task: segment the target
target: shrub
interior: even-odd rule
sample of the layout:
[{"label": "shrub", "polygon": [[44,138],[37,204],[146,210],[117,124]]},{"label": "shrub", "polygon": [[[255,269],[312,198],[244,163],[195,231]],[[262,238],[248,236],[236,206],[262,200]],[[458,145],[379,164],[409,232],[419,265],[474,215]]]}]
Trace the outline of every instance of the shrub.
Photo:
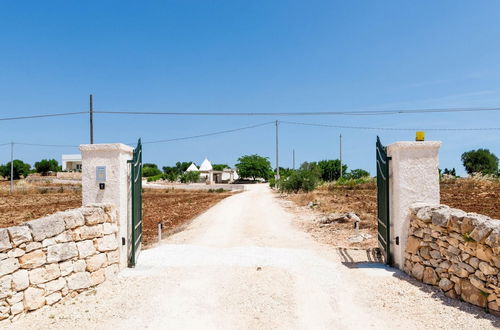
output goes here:
[{"label": "shrub", "polygon": [[294,172],[288,177],[280,180],[278,184],[281,191],[288,192],[294,192],[296,193],[300,191],[309,192],[315,189],[319,182],[319,178],[316,173],[312,171],[304,170],[299,170]]},{"label": "shrub", "polygon": [[[31,165],[27,164],[20,160],[14,160],[13,163],[13,179],[16,180],[20,179],[21,176],[26,177],[30,172]],[[10,179],[11,173],[11,162],[9,162],[5,164],[0,166],[0,176]]]},{"label": "shrub", "polygon": [[192,171],[188,172],[186,172],[180,176],[180,181],[183,183],[194,183],[199,182],[200,178],[200,172]]},{"label": "shrub", "polygon": [[162,173],[161,170],[159,170],[156,164],[149,164],[147,163],[143,165],[142,177],[150,177],[158,175]]},{"label": "shrub", "polygon": [[42,159],[41,161],[37,162],[36,161],[34,165],[36,173],[39,173],[44,176],[48,174],[50,172],[56,172],[59,170],[59,166],[58,162],[54,159]]},{"label": "shrub", "polygon": [[362,169],[357,169],[353,170],[348,173],[347,172],[346,178],[351,179],[358,179],[366,177],[370,177],[370,173],[369,172]]},{"label": "shrub", "polygon": [[462,153],[461,159],[466,170],[468,174],[479,173],[486,175],[491,174],[498,175],[499,165],[499,161],[496,155],[492,153],[487,149],[479,149],[470,151]]},{"label": "shrub", "polygon": [[213,164],[212,166],[213,170],[217,171],[221,171],[225,169],[225,168],[229,168],[230,167],[226,164]]},{"label": "shrub", "polygon": [[147,177],[147,182],[154,182],[159,180],[164,179],[164,174],[158,174],[156,175]]}]

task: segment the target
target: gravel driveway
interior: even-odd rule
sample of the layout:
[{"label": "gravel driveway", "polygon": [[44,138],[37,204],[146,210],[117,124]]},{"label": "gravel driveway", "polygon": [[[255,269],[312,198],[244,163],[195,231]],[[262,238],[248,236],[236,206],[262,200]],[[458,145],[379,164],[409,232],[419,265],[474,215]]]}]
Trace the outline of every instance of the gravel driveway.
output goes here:
[{"label": "gravel driveway", "polygon": [[13,322],[0,324],[11,329],[112,329],[186,329],[295,329],[408,329],[486,329],[498,327],[500,320],[475,307],[450,299],[428,286],[415,282],[400,272],[377,264],[353,264],[348,262],[359,257],[360,251],[341,250],[317,243],[307,234],[297,229],[296,223],[305,220],[286,211],[266,185],[249,185],[245,192],[227,198],[194,220],[187,229],[166,239],[161,246],[142,252],[137,268],[122,271],[118,279],[56,306],[28,314]]}]

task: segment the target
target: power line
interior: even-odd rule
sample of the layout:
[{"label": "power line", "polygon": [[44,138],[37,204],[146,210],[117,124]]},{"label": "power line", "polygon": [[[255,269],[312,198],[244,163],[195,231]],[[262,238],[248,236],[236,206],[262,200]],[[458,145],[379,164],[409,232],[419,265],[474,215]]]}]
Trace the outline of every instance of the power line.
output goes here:
[{"label": "power line", "polygon": [[[127,115],[157,115],[180,116],[312,116],[335,115],[358,116],[386,115],[401,114],[414,114],[437,113],[464,112],[485,112],[500,111],[500,107],[480,107],[478,108],[443,108],[405,109],[383,110],[361,111],[324,111],[302,112],[150,112],[128,111],[93,111],[94,114]],[[73,112],[46,114],[0,118],[0,121],[20,120],[29,119],[52,117],[68,116],[84,114],[88,114],[88,111],[81,111],[77,112]]]},{"label": "power line", "polygon": [[191,136],[183,137],[168,139],[152,141],[142,142],[142,144],[149,144],[160,143],[176,141],[192,139],[210,136],[224,134],[224,133],[228,133],[255,128],[270,125],[275,123],[274,121],[272,122],[268,122],[249,126],[232,129],[214,132],[203,134]]},{"label": "power line", "polygon": [[303,112],[150,112],[128,111],[94,111],[94,113],[104,114],[125,115],[158,115],[181,116],[310,116],[333,115],[352,115],[356,116],[365,115],[380,115],[403,114],[439,113],[460,112],[472,112],[495,111],[500,111],[500,107],[487,108],[435,108],[413,109],[376,110],[368,111],[335,111]]},{"label": "power line", "polygon": [[296,125],[310,126],[321,127],[340,128],[345,129],[354,129],[375,130],[379,130],[402,131],[415,131],[419,130],[432,131],[473,131],[494,130],[500,130],[500,127],[478,128],[403,128],[395,127],[397,128],[385,127],[374,127],[354,126],[332,125],[327,124],[309,123],[298,122],[286,121],[281,121],[281,123]]},{"label": "power line", "polygon": [[24,116],[12,117],[8,117],[0,118],[0,121],[19,120],[29,119],[40,118],[52,117],[67,116],[83,114],[87,114],[89,112],[69,112],[65,113],[45,114],[36,115]]}]

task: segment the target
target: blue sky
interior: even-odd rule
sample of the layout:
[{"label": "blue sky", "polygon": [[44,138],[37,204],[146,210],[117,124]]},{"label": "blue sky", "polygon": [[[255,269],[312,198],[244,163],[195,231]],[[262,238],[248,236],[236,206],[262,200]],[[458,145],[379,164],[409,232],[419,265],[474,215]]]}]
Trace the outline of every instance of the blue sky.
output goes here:
[{"label": "blue sky", "polygon": [[[434,1],[137,1],[41,1],[0,2],[0,117],[88,110],[88,94],[93,93],[95,110],[206,112],[326,111],[377,110],[452,107],[500,107],[500,19],[500,1]],[[458,113],[370,116],[274,117],[122,117],[98,114],[95,119],[95,142],[134,142],[139,136],[145,141],[188,136],[267,122],[275,119],[336,125],[388,127],[500,127],[499,111],[486,113]],[[297,162],[338,158],[338,134],[344,137],[343,158],[351,168],[364,168],[374,173],[374,147],[376,135],[386,144],[401,140],[414,140],[414,132],[375,131],[284,125],[280,127],[280,165],[292,166],[292,149],[296,150]],[[268,156],[274,162],[274,126],[264,127],[201,139],[145,146],[144,160],[164,166],[182,160],[200,163],[206,155],[214,162],[234,164],[239,156],[252,153]],[[50,144],[79,144],[88,142],[88,118],[80,116],[0,122],[0,143],[11,141]],[[426,132],[427,140],[442,140],[441,167],[455,167],[463,174],[460,158],[462,152],[481,147],[488,148],[500,157],[500,134],[499,130],[467,132]],[[32,163],[42,158],[60,158],[61,153],[75,153],[76,149],[18,145],[15,149],[15,157]],[[9,161],[10,148],[0,146],[0,164]]]}]

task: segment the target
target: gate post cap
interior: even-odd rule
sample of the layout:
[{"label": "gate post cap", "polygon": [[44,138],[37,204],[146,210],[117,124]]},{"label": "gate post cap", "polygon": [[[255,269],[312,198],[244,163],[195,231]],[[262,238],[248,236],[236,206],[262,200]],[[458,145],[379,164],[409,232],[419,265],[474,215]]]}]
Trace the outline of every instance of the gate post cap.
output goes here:
[{"label": "gate post cap", "polygon": [[80,147],[80,151],[107,151],[105,152],[114,151],[119,151],[128,153],[132,153],[134,149],[133,147],[120,143],[114,143],[112,144],[81,144]]}]

